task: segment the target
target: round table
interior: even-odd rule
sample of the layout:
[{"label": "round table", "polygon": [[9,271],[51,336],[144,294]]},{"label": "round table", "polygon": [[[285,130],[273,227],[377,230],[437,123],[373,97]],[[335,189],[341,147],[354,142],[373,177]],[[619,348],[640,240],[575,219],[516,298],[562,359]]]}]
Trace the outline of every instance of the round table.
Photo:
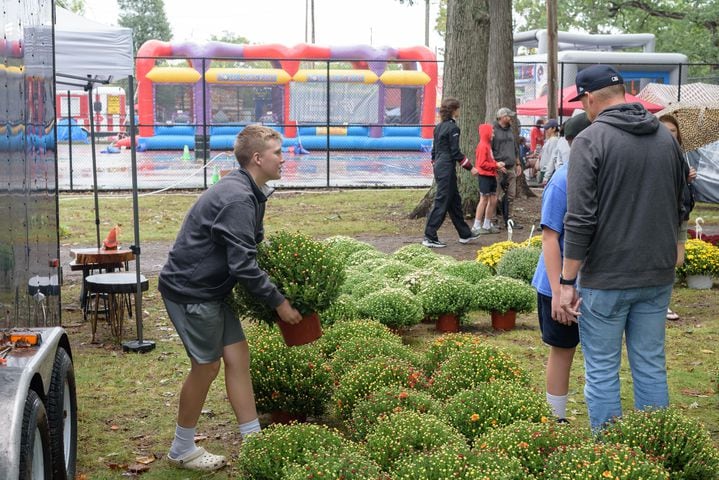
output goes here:
[{"label": "round table", "polygon": [[[137,280],[136,273],[119,273],[110,273],[90,275],[86,277],[85,282],[89,293],[95,293],[94,313],[91,319],[92,335],[92,343],[94,343],[97,326],[97,319],[98,315],[100,294],[105,294],[107,297],[107,317],[114,340],[119,343],[122,339],[123,327],[125,311],[125,300],[122,296],[136,293],[137,285]],[[144,275],[140,275],[141,287],[141,291],[146,291],[149,287],[149,283]]]}]

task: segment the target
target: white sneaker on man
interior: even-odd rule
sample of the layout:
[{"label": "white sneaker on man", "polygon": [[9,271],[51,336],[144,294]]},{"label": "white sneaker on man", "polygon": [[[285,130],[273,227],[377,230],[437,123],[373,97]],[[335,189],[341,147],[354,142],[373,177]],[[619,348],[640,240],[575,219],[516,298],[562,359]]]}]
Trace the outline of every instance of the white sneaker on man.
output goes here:
[{"label": "white sneaker on man", "polygon": [[443,248],[447,246],[446,243],[442,242],[438,240],[433,240],[425,237],[422,242],[422,245],[429,248]]}]

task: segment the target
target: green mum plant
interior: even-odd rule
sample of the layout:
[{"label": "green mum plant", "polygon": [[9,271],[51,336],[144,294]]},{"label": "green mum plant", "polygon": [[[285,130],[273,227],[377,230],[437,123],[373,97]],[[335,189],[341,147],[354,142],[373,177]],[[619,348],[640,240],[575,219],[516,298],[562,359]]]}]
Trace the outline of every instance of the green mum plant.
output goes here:
[{"label": "green mum plant", "polygon": [[419,244],[410,244],[400,248],[390,255],[391,257],[396,260],[409,265],[420,268],[424,267],[435,262],[437,255],[429,249]]},{"label": "green mum plant", "polygon": [[533,311],[536,303],[536,294],[534,289],[528,284],[516,279],[499,276],[494,276],[481,281],[477,284],[475,290],[474,305],[477,309],[490,312],[495,311],[501,313],[505,313],[510,310],[518,312],[529,312]]},{"label": "green mum plant", "polygon": [[406,275],[401,280],[402,286],[406,288],[416,295],[427,285],[431,285],[438,281],[445,279],[450,279],[450,277],[435,270],[426,268],[425,269],[417,270]]},{"label": "green mum plant", "polygon": [[430,380],[430,393],[437,398],[448,398],[462,390],[475,388],[486,382],[497,380],[510,380],[524,385],[528,384],[528,374],[520,367],[518,362],[503,350],[493,346],[468,344],[452,354],[437,368]]},{"label": "green mum plant", "polygon": [[399,286],[398,283],[382,276],[371,274],[369,278],[357,284],[355,284],[351,291],[351,295],[358,306],[358,303],[369,294],[388,288],[394,288]]},{"label": "green mum plant", "polygon": [[542,478],[548,480],[600,480],[611,479],[632,480],[669,480],[669,474],[662,466],[649,459],[641,450],[635,449],[623,444],[592,444],[582,445],[559,449],[549,456]]},{"label": "green mum plant", "polygon": [[452,427],[431,414],[424,414],[409,410],[403,410],[380,420],[367,436],[366,441],[366,446],[369,456],[374,460],[386,471],[392,470],[395,462],[405,455],[412,455],[433,450],[443,446],[447,448],[459,449],[466,447],[464,437]]},{"label": "green mum plant", "polygon": [[376,320],[390,328],[400,328],[413,326],[421,322],[423,317],[422,305],[419,301],[410,291],[399,288],[386,288],[371,293],[357,302],[357,308],[359,316]]},{"label": "green mum plant", "polygon": [[361,270],[354,268],[346,268],[346,276],[345,280],[340,289],[342,295],[343,294],[352,295],[353,290],[355,286],[368,280],[376,278],[376,276],[370,272]]},{"label": "green mum plant", "polygon": [[713,444],[709,434],[702,424],[683,415],[673,408],[650,411],[633,411],[626,414],[619,420],[601,432],[601,440],[612,443],[618,442],[640,449],[649,456],[659,459],[674,480],[719,480],[719,452]]},{"label": "green mum plant", "polygon": [[389,260],[374,270],[374,274],[380,275],[394,281],[398,281],[408,274],[417,270],[417,267],[394,260]]},{"label": "green mum plant", "polygon": [[448,264],[437,268],[437,270],[449,276],[461,279],[471,285],[473,285],[480,281],[493,275],[492,271],[487,265],[473,261],[459,261],[452,264]]},{"label": "green mum plant", "polygon": [[683,265],[677,268],[677,273],[680,277],[684,277],[688,275],[700,275],[719,276],[719,248],[707,242],[697,239],[689,239],[685,245],[685,256]]},{"label": "green mum plant", "polygon": [[360,440],[364,439],[369,432],[379,420],[393,413],[405,410],[410,410],[422,413],[429,413],[441,418],[442,409],[437,401],[427,393],[397,385],[389,385],[369,394],[365,398],[358,401],[352,412],[351,420],[347,421],[347,427],[353,434],[353,438]]},{"label": "green mum plant", "polygon": [[521,247],[507,251],[502,257],[496,267],[497,275],[518,279],[529,284],[532,280],[536,269],[541,252],[541,248],[531,247]]},{"label": "green mum plant", "polygon": [[456,428],[470,441],[490,429],[510,424],[520,420],[525,420],[533,422],[547,422],[551,415],[551,411],[545,398],[526,386],[513,382],[501,380],[482,384],[472,390],[465,390],[458,393],[447,400],[445,412],[451,424]]},{"label": "green mum plant", "polygon": [[485,341],[480,337],[470,333],[447,333],[433,340],[426,353],[425,367],[428,374],[432,374],[440,364],[455,352],[469,344],[476,345],[482,344]]},{"label": "green mum plant", "polygon": [[387,327],[376,321],[363,319],[337,323],[324,331],[323,335],[317,342],[323,353],[327,356],[332,356],[336,350],[346,342],[355,339],[360,339],[381,338],[398,344],[402,344],[402,339],[390,331]]},{"label": "green mum plant", "polygon": [[375,247],[365,242],[360,241],[350,237],[341,235],[331,236],[322,241],[328,248],[332,254],[336,256],[341,263],[345,264],[349,256],[359,251],[376,251]]},{"label": "green mum plant", "polygon": [[283,411],[300,416],[308,415],[317,417],[324,414],[332,392],[333,383],[330,367],[320,349],[313,344],[296,347],[287,347],[276,329],[256,335],[260,328],[248,332],[254,335],[248,336],[250,351],[250,368],[257,407],[261,412]]},{"label": "green mum plant", "polygon": [[330,363],[331,368],[334,374],[335,378],[340,378],[351,369],[355,368],[357,364],[361,363],[369,359],[381,356],[400,359],[417,366],[421,363],[421,359],[410,347],[392,340],[379,337],[369,337],[367,338],[360,338],[348,339],[342,343],[332,356]]},{"label": "green mum plant", "polygon": [[420,388],[425,386],[426,379],[421,371],[408,362],[394,358],[386,357],[376,357],[356,366],[345,374],[337,383],[332,400],[337,416],[344,421],[349,419],[357,403],[369,394],[389,385],[396,385],[408,388]]},{"label": "green mum plant", "polygon": [[548,456],[562,447],[578,446],[591,443],[592,440],[588,431],[576,429],[569,425],[552,422],[542,423],[534,423],[523,421],[519,421],[503,427],[491,430],[474,440],[474,451],[493,453],[499,452],[518,459],[531,475],[537,475],[544,471],[545,466]]},{"label": "green mum plant", "polygon": [[358,315],[356,306],[354,300],[349,295],[341,294],[328,308],[320,313],[321,322],[324,327],[330,326],[338,322],[344,322],[356,319]]},{"label": "green mum plant", "polygon": [[536,235],[529,238],[521,243],[520,245],[524,247],[533,247],[541,249],[542,247],[542,238],[541,233],[540,235]]},{"label": "green mum plant", "polygon": [[527,474],[518,460],[501,454],[475,453],[470,451],[466,448],[457,448],[442,446],[429,452],[421,452],[403,456],[395,463],[392,472],[392,478],[396,480],[445,480],[449,479],[466,480],[527,480]]},{"label": "green mum plant", "polygon": [[[259,266],[269,274],[270,278],[283,294],[301,314],[305,315],[327,309],[337,297],[345,277],[344,267],[322,242],[316,241],[303,234],[282,231],[268,237],[268,241],[259,245],[257,259]],[[273,324],[276,320],[276,313],[249,293],[244,287],[238,284],[235,290],[235,309],[240,317],[264,321]]]},{"label": "green mum plant", "polygon": [[418,294],[425,316],[434,317],[445,314],[454,314],[460,316],[464,315],[470,310],[473,300],[473,290],[471,286],[465,282],[454,278],[438,278],[433,282],[426,282]]},{"label": "green mum plant", "polygon": [[386,261],[387,261],[387,255],[375,249],[371,250],[367,249],[355,251],[348,256],[345,262],[346,266],[349,268],[357,267],[369,261],[373,261],[374,264],[379,265]]},{"label": "green mum plant", "polygon": [[303,465],[293,464],[285,469],[281,478],[285,480],[303,480],[332,479],[355,480],[392,480],[389,475],[381,471],[379,466],[362,452],[349,450],[339,453],[323,450],[310,454],[307,459],[307,463]]},{"label": "green mum plant", "polygon": [[308,465],[312,460],[315,452],[323,451],[333,455],[341,455],[347,451],[358,451],[358,446],[346,439],[336,430],[321,425],[309,424],[293,424],[287,425],[275,424],[264,429],[261,434],[254,434],[247,437],[243,442],[238,462],[238,468],[241,473],[241,478],[251,480],[267,480],[282,479],[285,468],[295,465]]}]

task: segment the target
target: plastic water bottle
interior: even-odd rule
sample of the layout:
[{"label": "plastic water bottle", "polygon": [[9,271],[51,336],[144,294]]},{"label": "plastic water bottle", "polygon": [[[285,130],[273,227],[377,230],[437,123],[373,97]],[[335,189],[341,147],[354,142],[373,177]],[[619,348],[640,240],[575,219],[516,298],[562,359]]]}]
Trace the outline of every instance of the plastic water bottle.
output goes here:
[{"label": "plastic water bottle", "polygon": [[218,166],[214,166],[212,175],[211,180],[211,184],[213,185],[217,183],[220,179],[220,174]]}]

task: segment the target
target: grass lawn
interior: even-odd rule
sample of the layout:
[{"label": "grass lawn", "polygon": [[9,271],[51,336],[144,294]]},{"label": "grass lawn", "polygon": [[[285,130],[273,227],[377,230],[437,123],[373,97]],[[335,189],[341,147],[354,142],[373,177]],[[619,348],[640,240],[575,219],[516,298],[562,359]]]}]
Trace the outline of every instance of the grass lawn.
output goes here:
[{"label": "grass lawn", "polygon": [[[118,479],[147,462],[149,470],[141,476],[146,479],[239,478],[239,472],[232,464],[216,474],[197,474],[172,468],[163,460],[173,436],[179,389],[190,364],[163,308],[154,277],[143,298],[145,337],[157,342],[157,349],[145,355],[125,354],[110,344],[90,345],[90,328],[77,309],[78,281],[68,281],[63,287],[63,319],[72,341],[79,400],[79,446],[78,479]],[[671,401],[688,415],[704,422],[719,447],[719,305],[716,287],[708,291],[690,290],[679,284],[673,293],[672,308],[681,315],[681,321],[669,323],[667,331],[667,356]],[[271,231],[284,228],[303,231],[319,237],[337,234],[386,236],[405,235],[408,228],[417,229],[417,221],[406,220],[406,215],[423,195],[425,190],[365,190],[361,191],[278,193],[267,213],[267,229]],[[488,314],[476,314],[465,329],[486,338],[487,342],[504,347],[530,372],[533,387],[542,393],[547,348],[541,342],[535,314],[519,315],[516,330],[498,334],[492,331]],[[199,443],[213,452],[227,454],[233,463],[239,451],[240,437],[224,391],[224,383],[219,379],[212,386],[198,429]],[[186,212],[197,194],[171,194],[141,198],[141,237],[143,241],[172,241]],[[92,195],[61,195],[60,215],[65,244],[86,244],[94,241]],[[131,238],[131,198],[101,198],[101,234],[116,222],[125,225],[125,238]],[[569,411],[574,424],[584,426],[588,423],[583,394],[583,365],[579,350],[572,372]],[[419,325],[403,335],[405,342],[421,350],[438,335],[428,325]],[[625,357],[621,374],[623,404],[628,410],[632,404],[631,377]],[[700,204],[695,212],[709,224],[719,221],[718,206]],[[99,325],[98,339],[110,338],[106,325]],[[134,338],[134,328],[130,328],[125,337]],[[134,326],[134,318],[126,324]]]}]

